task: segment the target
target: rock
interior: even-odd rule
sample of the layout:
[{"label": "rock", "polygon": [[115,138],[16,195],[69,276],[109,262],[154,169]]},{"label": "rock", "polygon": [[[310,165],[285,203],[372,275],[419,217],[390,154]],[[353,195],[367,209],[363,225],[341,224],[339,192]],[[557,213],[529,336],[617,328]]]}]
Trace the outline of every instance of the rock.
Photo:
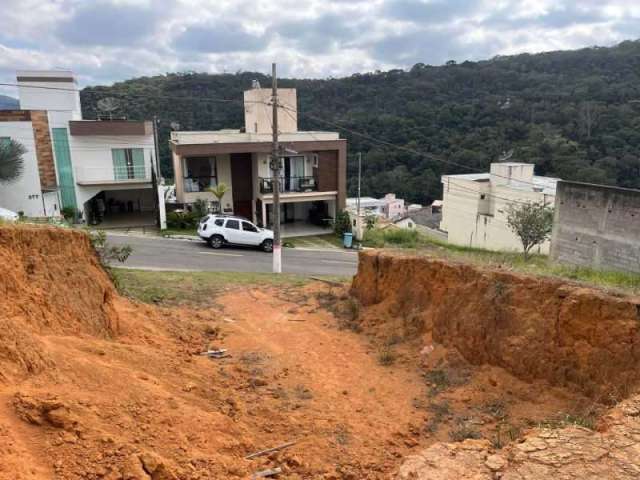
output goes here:
[{"label": "rock", "polygon": [[503,469],[507,464],[507,460],[501,456],[496,454],[488,456],[485,462],[485,464],[489,469],[493,471],[497,471]]},{"label": "rock", "polygon": [[152,480],[176,480],[176,476],[171,470],[164,459],[155,453],[146,452],[139,455],[138,457],[144,471],[149,474]]}]

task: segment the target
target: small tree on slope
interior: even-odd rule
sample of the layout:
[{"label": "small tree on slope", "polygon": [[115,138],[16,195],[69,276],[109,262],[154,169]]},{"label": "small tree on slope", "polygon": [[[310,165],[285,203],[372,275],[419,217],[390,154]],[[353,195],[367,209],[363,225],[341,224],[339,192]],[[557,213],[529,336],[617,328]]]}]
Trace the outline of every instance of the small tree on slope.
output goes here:
[{"label": "small tree on slope", "polygon": [[11,139],[0,139],[0,183],[9,183],[18,179],[22,175],[23,167],[23,155],[26,153],[26,149],[23,145],[16,141]]},{"label": "small tree on slope", "polygon": [[531,249],[535,246],[541,244],[549,238],[551,234],[553,222],[553,209],[539,202],[522,203],[512,204],[507,207],[507,223],[509,227],[519,238],[523,247],[524,259],[528,260]]}]

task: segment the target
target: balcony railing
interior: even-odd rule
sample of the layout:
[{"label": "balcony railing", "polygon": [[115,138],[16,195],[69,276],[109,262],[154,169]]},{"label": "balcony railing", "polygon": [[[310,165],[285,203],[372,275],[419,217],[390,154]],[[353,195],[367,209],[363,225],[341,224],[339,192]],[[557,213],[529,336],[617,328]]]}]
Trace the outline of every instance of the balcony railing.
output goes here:
[{"label": "balcony railing", "polygon": [[[281,176],[279,181],[281,193],[302,192],[312,192],[318,190],[318,183],[315,177],[311,176]],[[260,192],[264,194],[273,193],[273,179],[270,177],[259,177],[260,187]]]},{"label": "balcony railing", "polygon": [[101,167],[88,167],[82,166],[76,167],[74,171],[75,175],[75,179],[77,183],[97,184],[102,183],[117,183],[121,182],[126,183],[143,182],[147,182],[151,181],[151,172],[149,167],[145,165],[137,165],[121,166],[115,167],[113,165]]},{"label": "balcony railing", "polygon": [[216,183],[216,176],[191,176],[184,178],[184,192],[189,193],[204,192],[208,190],[208,188],[215,187]]}]

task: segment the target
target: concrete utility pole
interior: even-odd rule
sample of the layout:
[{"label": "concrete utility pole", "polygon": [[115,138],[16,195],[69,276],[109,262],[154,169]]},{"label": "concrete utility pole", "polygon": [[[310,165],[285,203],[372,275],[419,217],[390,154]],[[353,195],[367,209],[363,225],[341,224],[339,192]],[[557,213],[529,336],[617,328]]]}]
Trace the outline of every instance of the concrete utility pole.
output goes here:
[{"label": "concrete utility pole", "polygon": [[358,152],[358,176],[357,199],[357,218],[356,223],[357,233],[357,239],[361,241],[363,236],[362,233],[362,227],[360,206],[361,198],[361,164],[362,156],[361,152]]},{"label": "concrete utility pole", "polygon": [[152,186],[153,190],[156,221],[156,225],[160,228],[162,228],[162,222],[160,210],[160,201],[158,197],[158,185],[164,183],[161,178],[160,172],[159,148],[157,127],[158,121],[157,116],[153,115],[154,156],[151,168]]},{"label": "concrete utility pole", "polygon": [[273,246],[273,273],[281,273],[282,269],[281,258],[280,217],[280,161],[278,137],[278,114],[277,110],[278,106],[277,89],[276,62],[272,66],[272,155],[271,161],[272,175],[273,204],[273,229],[274,233]]}]

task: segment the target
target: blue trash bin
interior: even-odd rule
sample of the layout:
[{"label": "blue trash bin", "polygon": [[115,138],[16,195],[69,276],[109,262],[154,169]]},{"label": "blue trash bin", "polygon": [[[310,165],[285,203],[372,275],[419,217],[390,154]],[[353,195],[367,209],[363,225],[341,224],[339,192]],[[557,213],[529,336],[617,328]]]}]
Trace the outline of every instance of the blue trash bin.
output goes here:
[{"label": "blue trash bin", "polygon": [[343,236],[343,242],[344,248],[352,248],[353,236],[353,235],[354,234],[345,232]]}]

